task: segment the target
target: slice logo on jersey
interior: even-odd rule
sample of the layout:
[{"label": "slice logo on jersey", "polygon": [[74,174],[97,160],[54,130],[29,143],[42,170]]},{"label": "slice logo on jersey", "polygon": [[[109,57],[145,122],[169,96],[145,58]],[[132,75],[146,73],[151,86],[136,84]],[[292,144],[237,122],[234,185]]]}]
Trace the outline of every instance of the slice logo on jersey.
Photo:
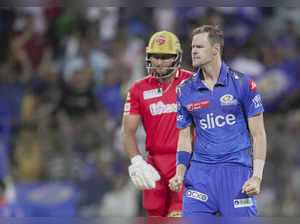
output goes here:
[{"label": "slice logo on jersey", "polygon": [[165,44],[166,40],[166,37],[164,35],[160,35],[156,38],[155,43],[160,46]]},{"label": "slice logo on jersey", "polygon": [[129,112],[131,107],[131,104],[129,103],[125,103],[124,106],[124,112]]},{"label": "slice logo on jersey", "polygon": [[188,111],[192,111],[200,109],[206,108],[210,106],[210,102],[207,98],[207,100],[204,100],[190,104],[187,105],[187,109]]},{"label": "slice logo on jersey", "polygon": [[188,197],[193,198],[197,200],[199,200],[203,202],[206,202],[208,199],[208,195],[207,195],[203,193],[201,193],[197,191],[192,190],[188,190],[187,192],[186,190],[185,196]]},{"label": "slice logo on jersey", "polygon": [[242,199],[234,199],[233,204],[234,202],[234,208],[250,207],[254,205],[253,204],[252,198],[244,198]]},{"label": "slice logo on jersey", "polygon": [[177,104],[165,104],[161,101],[159,101],[159,102],[151,104],[150,105],[150,111],[153,116],[158,115],[170,113],[177,112]]},{"label": "slice logo on jersey", "polygon": [[145,100],[154,98],[162,96],[162,91],[159,91],[159,89],[151,89],[153,90],[148,90],[143,92],[143,96]]},{"label": "slice logo on jersey", "polygon": [[261,107],[262,105],[261,96],[260,95],[256,95],[252,100],[253,103],[255,108]]},{"label": "slice logo on jersey", "polygon": [[257,86],[254,80],[252,79],[250,79],[249,82],[249,87],[252,92],[256,92],[257,90]]},{"label": "slice logo on jersey", "polygon": [[200,120],[200,126],[203,130],[208,129],[210,129],[218,127],[222,127],[226,125],[234,125],[236,122],[236,118],[234,114],[227,114],[226,116],[220,115],[215,116],[214,113],[209,113],[211,114],[206,114],[206,116],[205,118]]},{"label": "slice logo on jersey", "polygon": [[221,105],[225,106],[230,105],[237,105],[238,103],[238,101],[230,94],[226,94],[220,98]]}]

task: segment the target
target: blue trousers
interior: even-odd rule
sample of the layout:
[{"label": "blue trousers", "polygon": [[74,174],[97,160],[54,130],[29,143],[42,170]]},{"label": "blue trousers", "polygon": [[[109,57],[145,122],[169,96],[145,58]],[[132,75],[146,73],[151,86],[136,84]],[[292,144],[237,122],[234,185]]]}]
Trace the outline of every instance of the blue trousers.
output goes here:
[{"label": "blue trousers", "polygon": [[198,162],[192,161],[190,166],[188,169],[184,179],[184,183],[185,187],[183,199],[183,217],[198,216],[214,215],[221,212],[221,216],[239,217],[250,216],[257,216],[256,197],[241,193],[243,184],[251,177],[252,173],[251,168],[237,164],[203,164]]}]

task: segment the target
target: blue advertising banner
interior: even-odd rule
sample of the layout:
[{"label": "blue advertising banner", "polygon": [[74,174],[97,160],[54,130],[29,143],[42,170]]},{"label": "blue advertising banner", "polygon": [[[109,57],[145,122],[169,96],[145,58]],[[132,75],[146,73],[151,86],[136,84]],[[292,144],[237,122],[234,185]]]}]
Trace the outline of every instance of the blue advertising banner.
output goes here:
[{"label": "blue advertising banner", "polygon": [[72,183],[66,182],[40,182],[38,183],[22,183],[16,185],[17,197],[19,201],[20,206],[24,209],[25,217],[71,217],[76,216],[76,206],[77,196],[75,188]]}]

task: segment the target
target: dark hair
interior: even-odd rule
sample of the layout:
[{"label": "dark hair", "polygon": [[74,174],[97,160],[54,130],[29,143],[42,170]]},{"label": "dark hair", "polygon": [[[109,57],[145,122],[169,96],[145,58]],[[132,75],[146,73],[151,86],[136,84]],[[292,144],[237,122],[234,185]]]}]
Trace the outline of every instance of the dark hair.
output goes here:
[{"label": "dark hair", "polygon": [[199,27],[198,27],[193,30],[192,35],[193,37],[198,34],[203,33],[208,33],[208,39],[211,45],[213,45],[217,43],[220,44],[220,50],[221,56],[223,51],[224,45],[224,34],[222,30],[216,25],[203,25]]}]

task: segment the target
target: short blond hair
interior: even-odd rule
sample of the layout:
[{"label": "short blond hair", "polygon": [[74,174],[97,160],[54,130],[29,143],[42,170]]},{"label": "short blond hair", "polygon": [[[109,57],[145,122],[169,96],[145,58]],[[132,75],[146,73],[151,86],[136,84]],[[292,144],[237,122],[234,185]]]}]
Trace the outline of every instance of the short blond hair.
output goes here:
[{"label": "short blond hair", "polygon": [[222,55],[223,50],[224,46],[224,34],[222,30],[216,25],[203,25],[199,27],[198,27],[193,30],[192,35],[193,37],[198,34],[203,33],[208,33],[208,39],[211,45],[213,45],[217,43],[220,44],[220,54]]}]

